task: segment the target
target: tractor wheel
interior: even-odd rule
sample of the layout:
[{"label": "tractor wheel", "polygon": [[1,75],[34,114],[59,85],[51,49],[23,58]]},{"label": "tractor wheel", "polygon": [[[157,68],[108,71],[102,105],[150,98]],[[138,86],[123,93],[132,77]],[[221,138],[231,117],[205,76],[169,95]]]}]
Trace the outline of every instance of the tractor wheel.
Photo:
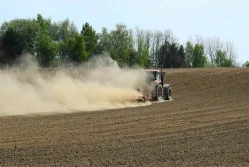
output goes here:
[{"label": "tractor wheel", "polygon": [[163,87],[164,99],[167,100],[171,100],[172,98],[172,90],[171,86],[165,86]]},{"label": "tractor wheel", "polygon": [[161,84],[159,84],[158,86],[157,84],[156,91],[156,100],[158,100],[162,99],[163,95],[163,88]]}]

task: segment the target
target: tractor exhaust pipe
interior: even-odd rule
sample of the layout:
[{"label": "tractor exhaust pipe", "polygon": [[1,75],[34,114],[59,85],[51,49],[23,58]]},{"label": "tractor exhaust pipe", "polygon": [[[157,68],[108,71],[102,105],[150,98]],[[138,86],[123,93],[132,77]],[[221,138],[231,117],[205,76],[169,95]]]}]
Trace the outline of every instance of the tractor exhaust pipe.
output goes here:
[{"label": "tractor exhaust pipe", "polygon": [[165,71],[164,73],[161,69],[161,81],[162,87],[164,85],[164,81]]}]

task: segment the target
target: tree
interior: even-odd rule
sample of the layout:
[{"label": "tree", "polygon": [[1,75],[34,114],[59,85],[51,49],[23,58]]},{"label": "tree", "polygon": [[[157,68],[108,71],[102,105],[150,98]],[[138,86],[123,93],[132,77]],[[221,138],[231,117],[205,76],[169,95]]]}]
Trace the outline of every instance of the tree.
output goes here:
[{"label": "tree", "polygon": [[[41,32],[42,33],[47,35],[54,41],[55,41],[59,42],[59,35],[61,35],[61,32],[58,31],[61,30],[59,24],[55,23],[52,23],[51,19],[49,19],[43,18],[41,14],[38,14],[36,20],[37,24],[40,26]],[[69,24],[69,22],[67,19],[66,24]],[[65,30],[64,33],[66,32]],[[67,27],[66,29],[68,29]]]},{"label": "tree", "polygon": [[66,63],[72,61],[70,57],[71,55],[72,57],[72,53],[69,53],[73,50],[69,44],[69,40],[75,39],[79,34],[79,33],[74,23],[69,21],[69,19],[65,19],[64,21],[60,21],[59,23],[55,23],[51,24],[50,20],[47,20],[45,21],[47,26],[47,33],[57,44],[58,42],[58,48],[57,52],[58,58],[61,62]]},{"label": "tree", "polygon": [[135,61],[137,65],[148,68],[150,65],[149,58],[149,54],[146,43],[142,40],[144,39],[139,39],[138,42],[138,47],[137,49]]},{"label": "tree", "polygon": [[211,62],[211,66],[218,66],[218,65],[216,60],[220,58],[215,57],[218,56],[220,56],[216,54],[220,51],[221,51],[220,54],[222,51],[222,49],[224,45],[221,40],[217,37],[215,38],[208,38],[205,40],[206,48],[206,53],[209,57]]},{"label": "tree", "polygon": [[215,60],[217,67],[232,67],[232,60],[228,58],[227,59],[226,52],[222,51],[223,50],[218,50],[215,57],[217,58]]},{"label": "tree", "polygon": [[185,54],[183,45],[180,45],[180,47],[178,51],[177,50],[176,62],[176,66],[177,68],[184,67],[185,58]]},{"label": "tree", "polygon": [[224,62],[226,59],[226,53],[220,50],[218,50],[215,57],[216,57],[215,60],[217,67],[222,67],[224,63]]},{"label": "tree", "polygon": [[165,41],[163,37],[163,33],[160,31],[155,31],[153,35],[152,50],[151,56],[153,60],[153,66],[154,68],[158,68],[159,64],[161,65],[163,63],[160,63],[161,57],[160,53],[162,50],[161,51],[161,46],[163,45]]},{"label": "tree", "polygon": [[117,24],[113,30],[109,31],[105,28],[102,29],[102,32],[97,34],[93,28],[87,22],[83,24],[81,32],[78,31],[74,23],[68,19],[58,22],[52,22],[51,19],[43,18],[42,14],[37,14],[36,18],[32,19],[16,19],[1,24],[0,31],[0,62],[9,63],[14,61],[25,51],[37,56],[42,66],[48,66],[52,61],[57,60],[64,62],[70,61],[80,63],[90,58],[95,54],[100,54],[107,51],[115,61],[116,60],[120,66],[127,65],[132,66],[137,65],[145,67],[161,68],[202,67],[208,64],[213,67],[228,67],[235,66],[236,57],[237,55],[235,51],[233,42],[228,41],[224,42],[217,38],[204,38],[197,35],[194,41],[188,41],[185,48],[179,44],[177,39],[171,30],[157,31],[144,30],[137,28],[133,31],[124,24]]},{"label": "tree", "polygon": [[190,68],[192,65],[192,59],[194,47],[192,43],[189,41],[186,43],[185,54],[185,67],[186,67]]},{"label": "tree", "polygon": [[157,65],[162,68],[178,68],[182,67],[184,62],[185,56],[184,50],[183,46],[178,44],[176,39],[171,31],[167,30],[164,34],[163,39],[165,39],[164,43],[161,45],[159,50],[157,53]]},{"label": "tree", "polygon": [[146,68],[150,67],[151,65],[149,58],[149,53],[150,37],[150,33],[147,31],[146,33],[142,30],[137,27],[136,30],[136,37],[134,41],[134,44],[136,53],[134,59],[135,57],[135,64]]},{"label": "tree", "polygon": [[57,24],[56,38],[55,40],[59,42],[65,42],[69,40],[69,38],[77,36],[79,34],[77,29],[74,23],[69,21],[69,19],[65,19],[65,20],[58,23]]},{"label": "tree", "polygon": [[128,63],[129,67],[132,67],[137,65],[137,52],[133,49],[131,49],[129,53],[129,58]]},{"label": "tree", "polygon": [[129,43],[130,39],[129,32],[125,24],[117,24],[116,27],[116,29],[111,31],[109,34],[109,51],[113,59],[118,61],[119,65],[122,66],[125,64],[127,64],[129,60]]},{"label": "tree", "polygon": [[37,55],[37,59],[42,67],[47,67],[51,66],[51,64],[54,59],[56,55],[57,47],[56,48],[56,43],[53,42],[49,36],[45,34],[41,34],[38,40],[36,48]]},{"label": "tree", "polygon": [[236,52],[234,48],[233,42],[229,41],[223,42],[225,41],[219,40],[221,39],[217,37],[211,38],[209,37],[205,39],[200,36],[197,36],[196,38],[196,42],[194,43],[200,44],[204,46],[204,53],[207,57],[207,62],[208,60],[211,67],[217,67],[221,65],[216,63],[219,58],[215,57],[220,55],[217,54],[219,50],[223,52],[225,52],[225,57],[227,58],[223,60],[225,60],[225,64],[222,65],[229,66],[235,66],[236,62]]},{"label": "tree", "polygon": [[245,67],[249,67],[249,61],[247,61],[242,65]]},{"label": "tree", "polygon": [[195,67],[204,67],[207,62],[207,60],[204,54],[204,49],[203,45],[199,44],[196,44],[193,51],[192,62],[192,66]]},{"label": "tree", "polygon": [[148,57],[150,65],[151,67],[154,61],[153,54],[151,54],[152,52],[152,47],[153,37],[153,33],[149,30],[145,30],[144,35],[144,41],[145,41],[148,52]]},{"label": "tree", "polygon": [[40,26],[42,34],[43,33],[47,32],[46,31],[46,27],[47,28],[44,20],[41,14],[38,14],[37,17],[36,21]]},{"label": "tree", "polygon": [[13,61],[17,58],[17,55],[21,55],[23,48],[24,48],[23,44],[24,43],[19,40],[21,40],[20,35],[16,32],[14,27],[12,26],[10,26],[5,33],[1,39],[1,40],[3,51],[4,52],[2,58],[1,56],[1,61],[5,63],[7,62],[9,63]]},{"label": "tree", "polygon": [[35,20],[27,19],[15,19],[11,21],[3,23],[1,27],[0,36],[2,51],[2,56],[0,61],[5,62],[11,63],[13,61],[18,57],[24,52],[29,52],[34,55],[35,47],[40,31],[40,27],[36,22]]},{"label": "tree", "polygon": [[68,53],[68,57],[72,62],[77,63],[81,63],[87,59],[87,54],[85,49],[85,45],[83,36],[79,35],[73,38],[70,38],[67,43],[67,47],[69,52]]},{"label": "tree", "polygon": [[226,41],[224,52],[225,50],[227,58],[228,59],[230,60],[232,64],[231,66],[235,66],[236,62],[237,55],[234,45],[232,41]]},{"label": "tree", "polygon": [[234,67],[234,65],[232,60],[228,58],[227,60],[226,58],[222,65],[222,67]]},{"label": "tree", "polygon": [[110,42],[109,38],[110,40],[109,34],[107,28],[103,27],[102,29],[102,33],[99,33],[97,34],[98,38],[98,44],[96,49],[96,53],[99,54],[103,52],[108,52],[110,48]]},{"label": "tree", "polygon": [[95,30],[87,23],[86,22],[83,26],[81,33],[84,38],[86,50],[88,57],[88,58],[92,57],[95,52],[96,52],[97,44],[98,40],[97,42],[97,36]]}]

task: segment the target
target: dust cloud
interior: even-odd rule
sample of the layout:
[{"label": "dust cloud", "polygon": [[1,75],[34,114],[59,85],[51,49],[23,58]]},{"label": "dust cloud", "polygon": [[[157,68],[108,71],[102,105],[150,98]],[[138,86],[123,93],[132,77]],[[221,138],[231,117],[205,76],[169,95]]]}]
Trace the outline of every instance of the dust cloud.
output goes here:
[{"label": "dust cloud", "polygon": [[109,56],[105,55],[99,56],[79,67],[78,68],[52,69],[39,69],[36,62],[31,59],[34,56],[24,55],[17,63],[14,67],[3,70],[0,70],[0,116],[39,114],[65,113],[74,112],[89,111],[109,109],[129,107],[134,107],[144,105],[149,105],[149,103],[137,103],[136,101],[137,97],[141,95],[137,90],[137,87],[142,85],[147,75],[140,70],[119,68],[116,61],[113,61]]}]

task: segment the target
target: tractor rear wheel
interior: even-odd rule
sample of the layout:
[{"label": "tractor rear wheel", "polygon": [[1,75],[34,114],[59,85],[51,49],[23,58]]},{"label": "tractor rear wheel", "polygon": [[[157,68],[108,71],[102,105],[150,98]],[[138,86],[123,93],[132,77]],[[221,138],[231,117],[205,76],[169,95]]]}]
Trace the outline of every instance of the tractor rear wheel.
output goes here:
[{"label": "tractor rear wheel", "polygon": [[167,100],[171,100],[172,98],[172,90],[171,86],[165,86],[163,87],[164,99]]}]

